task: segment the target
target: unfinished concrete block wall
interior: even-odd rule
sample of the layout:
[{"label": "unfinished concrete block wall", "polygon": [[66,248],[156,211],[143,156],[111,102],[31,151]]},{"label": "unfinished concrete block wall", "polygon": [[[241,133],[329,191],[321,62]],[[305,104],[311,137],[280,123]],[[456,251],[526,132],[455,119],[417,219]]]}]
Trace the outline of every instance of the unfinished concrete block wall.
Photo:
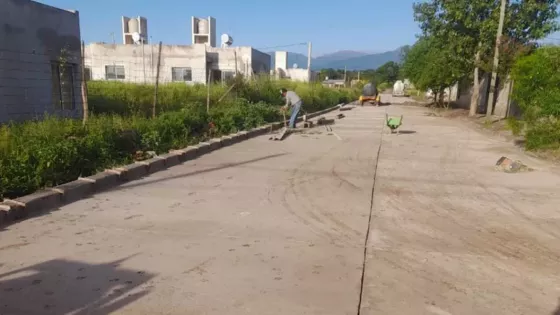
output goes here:
[{"label": "unfinished concrete block wall", "polygon": [[78,12],[63,10],[29,0],[0,0],[0,123],[42,118],[45,114],[58,115],[69,117],[80,117],[82,112],[81,89],[81,44]]}]

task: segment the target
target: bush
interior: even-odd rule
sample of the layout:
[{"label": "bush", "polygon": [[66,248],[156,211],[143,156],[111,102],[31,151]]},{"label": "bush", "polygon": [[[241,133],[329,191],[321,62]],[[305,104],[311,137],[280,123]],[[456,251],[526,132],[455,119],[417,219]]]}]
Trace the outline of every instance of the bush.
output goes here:
[{"label": "bush", "polygon": [[560,116],[560,47],[543,47],[538,49],[532,54],[521,58],[515,63],[512,73],[512,77],[515,81],[513,97],[518,103],[523,113],[523,118],[527,125],[527,129],[526,136],[528,149],[551,148],[557,148],[560,144],[558,119]]},{"label": "bush", "polygon": [[43,187],[53,186],[74,180],[81,176],[89,176],[100,170],[131,162],[137,150],[162,153],[175,148],[181,148],[209,137],[209,122],[215,125],[214,135],[222,135],[250,128],[280,119],[279,106],[283,104],[279,91],[281,87],[293,89],[303,98],[305,110],[309,112],[329,107],[356,97],[356,93],[351,90],[333,90],[321,86],[282,81],[263,80],[247,82],[240,80],[228,97],[217,103],[228,87],[219,85],[211,86],[211,113],[206,112],[207,87],[201,85],[189,86],[182,84],[170,84],[161,86],[158,104],[158,117],[151,119],[154,86],[111,82],[88,82],[92,115],[85,126],[78,120],[48,117],[43,120],[0,126],[0,198],[15,198],[35,191]]}]

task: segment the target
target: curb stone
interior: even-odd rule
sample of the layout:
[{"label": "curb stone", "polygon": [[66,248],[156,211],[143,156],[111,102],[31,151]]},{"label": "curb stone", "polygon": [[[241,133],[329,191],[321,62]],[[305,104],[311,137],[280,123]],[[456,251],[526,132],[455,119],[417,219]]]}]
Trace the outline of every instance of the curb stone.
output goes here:
[{"label": "curb stone", "polygon": [[73,202],[81,199],[93,193],[94,191],[94,182],[88,181],[81,179],[79,179],[74,181],[51,188],[48,189],[61,194],[61,202],[64,204]]},{"label": "curb stone", "polygon": [[94,188],[94,192],[98,192],[106,190],[114,187],[119,184],[119,175],[111,172],[104,171],[88,177],[86,178],[93,181]]},{"label": "curb stone", "polygon": [[166,160],[158,156],[148,160],[136,162],[140,164],[146,165],[148,170],[148,174],[151,174],[166,169]]},{"label": "curb stone", "polygon": [[167,168],[178,165],[181,163],[180,159],[180,155],[175,153],[166,153],[168,154],[163,154],[158,157],[162,157],[160,158],[164,159],[166,168]]},{"label": "curb stone", "polygon": [[214,139],[210,139],[208,142],[210,146],[210,151],[214,151],[220,149],[218,148],[222,147],[221,139],[219,138],[212,138]]},{"label": "curb stone", "polygon": [[[108,190],[126,182],[136,180],[154,173],[182,163],[186,161],[195,159],[209,152],[259,136],[284,127],[284,121],[258,126],[248,131],[240,131],[236,133],[216,138],[177,150],[170,150],[169,152],[144,161],[140,161],[124,166],[106,170],[85,178],[81,177],[74,181],[43,190],[12,200],[6,199],[0,203],[0,226],[4,226],[26,218],[31,215],[80,200],[92,194]],[[306,115],[309,119],[320,116],[340,108],[340,104],[330,108]],[[302,121],[303,117],[299,117],[298,122]]]}]

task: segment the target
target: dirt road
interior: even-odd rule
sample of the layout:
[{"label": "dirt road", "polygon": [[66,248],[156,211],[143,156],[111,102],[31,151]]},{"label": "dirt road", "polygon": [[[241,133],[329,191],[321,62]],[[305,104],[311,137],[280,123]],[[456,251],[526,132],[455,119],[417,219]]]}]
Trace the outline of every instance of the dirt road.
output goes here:
[{"label": "dirt road", "polygon": [[[424,115],[425,110],[401,106],[357,108],[343,113],[348,117],[337,121],[330,135],[322,127],[275,143],[264,136],[226,148],[149,177],[12,226],[0,232],[0,314],[372,314],[553,314],[560,296],[560,175],[546,164],[521,155],[508,144],[488,139],[456,122]],[[492,165],[502,155],[521,157],[537,171],[520,174],[505,174],[494,171]],[[403,135],[381,135],[385,112],[405,115]]]}]

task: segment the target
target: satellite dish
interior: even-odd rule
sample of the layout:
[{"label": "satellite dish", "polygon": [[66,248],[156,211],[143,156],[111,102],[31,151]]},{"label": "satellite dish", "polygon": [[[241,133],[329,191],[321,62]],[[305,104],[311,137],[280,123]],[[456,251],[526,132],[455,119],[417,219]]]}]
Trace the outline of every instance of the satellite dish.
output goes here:
[{"label": "satellite dish", "polygon": [[294,69],[297,69],[298,68],[298,64],[296,63],[294,63],[293,66]]},{"label": "satellite dish", "polygon": [[222,34],[221,37],[222,46],[228,46],[228,47],[232,45],[233,43],[233,39],[230,35],[226,34]]},{"label": "satellite dish", "polygon": [[137,32],[135,32],[132,34],[132,38],[135,44],[136,44],[140,43],[141,39],[141,35]]}]

